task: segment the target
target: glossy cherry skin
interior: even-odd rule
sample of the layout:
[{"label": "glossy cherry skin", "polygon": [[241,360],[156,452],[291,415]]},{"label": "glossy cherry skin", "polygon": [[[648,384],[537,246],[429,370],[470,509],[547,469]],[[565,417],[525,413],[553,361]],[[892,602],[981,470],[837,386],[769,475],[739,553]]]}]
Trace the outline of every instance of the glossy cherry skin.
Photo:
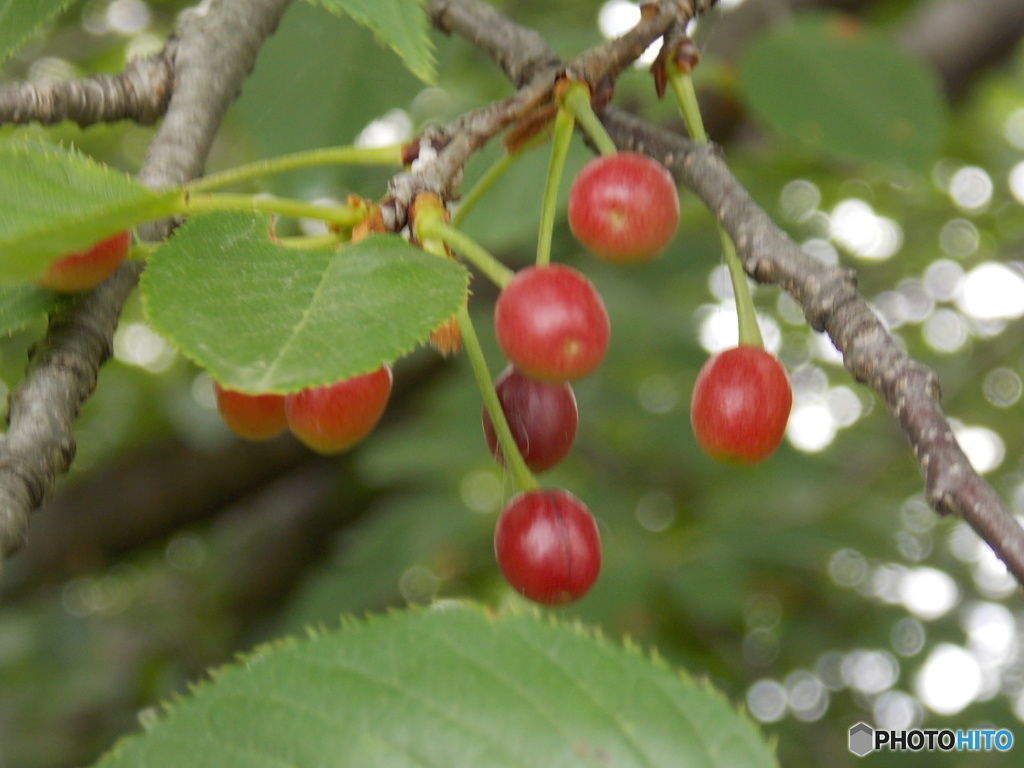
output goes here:
[{"label": "glossy cherry skin", "polygon": [[785,369],[771,354],[757,347],[739,346],[715,355],[705,363],[696,380],[691,403],[691,421],[697,442],[708,456],[722,461],[752,464],[767,458],[777,447],[784,436],[792,404],[792,391]]},{"label": "glossy cherry skin", "polygon": [[392,373],[389,366],[385,365],[375,371],[326,386],[311,388],[286,396],[284,405],[288,425],[294,435],[308,447],[318,453],[329,454],[339,453],[349,448],[368,434],[378,422],[384,411],[392,388]]},{"label": "glossy cherry skin", "polygon": [[595,520],[581,501],[565,491],[534,490],[518,495],[511,500],[499,518],[495,533],[495,553],[501,571],[511,586],[530,600],[545,605],[562,605],[579,599],[589,590],[598,577],[601,561],[600,538]]},{"label": "glossy cherry skin", "polygon": [[223,421],[233,432],[241,437],[252,440],[266,440],[282,433],[287,429],[283,395],[269,394],[252,395],[233,390],[225,389],[214,381],[214,389],[217,408]]},{"label": "glossy cherry skin", "polygon": [[[538,381],[527,376],[510,366],[494,382],[501,406],[517,446],[527,466],[534,472],[542,472],[558,464],[571,448],[576,432],[578,420],[577,404],[571,385],[567,382],[550,383]],[[484,408],[482,416],[482,425],[487,445],[499,463],[504,464],[503,454],[489,415]]]},{"label": "glossy cherry skin", "polygon": [[559,265],[529,267],[519,271],[500,294],[495,307],[495,328],[498,344],[513,365],[528,376],[545,381],[570,381],[587,375],[599,365],[607,349],[610,333],[609,321],[603,301],[590,281],[576,270]]},{"label": "glossy cherry skin", "polygon": [[675,182],[665,167],[643,154],[625,152],[594,159],[584,166],[573,182],[568,199],[568,218],[571,230],[579,242],[598,257],[613,263],[634,263],[648,261],[658,255],[673,238],[679,222],[679,201]]},{"label": "glossy cherry skin", "polygon": [[126,230],[96,243],[87,250],[67,255],[51,262],[44,273],[35,279],[36,285],[49,290],[66,293],[82,292],[93,288],[110,276],[123,261],[128,251],[131,239],[130,232]]}]

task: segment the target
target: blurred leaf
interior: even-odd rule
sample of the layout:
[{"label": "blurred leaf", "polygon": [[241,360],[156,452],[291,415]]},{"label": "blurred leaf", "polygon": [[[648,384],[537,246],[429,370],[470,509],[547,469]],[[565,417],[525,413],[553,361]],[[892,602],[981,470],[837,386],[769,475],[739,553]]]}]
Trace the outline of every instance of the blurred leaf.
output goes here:
[{"label": "blurred leaf", "polygon": [[75,151],[35,144],[0,143],[0,254],[0,279],[23,279],[36,275],[54,258],[80,250],[113,233],[173,212],[181,192],[173,189],[157,193],[145,187],[126,174],[88,158]]},{"label": "blurred leaf", "polygon": [[424,82],[431,84],[436,80],[436,64],[428,31],[428,21],[420,0],[309,0],[338,14],[347,13],[359,23],[371,29],[375,35],[394,50],[403,60],[409,70]]},{"label": "blurred leaf", "polygon": [[34,35],[49,20],[68,7],[75,0],[9,0],[0,7],[0,62],[6,60],[30,37]]},{"label": "blurred leaf", "polygon": [[0,336],[7,336],[25,327],[48,314],[67,298],[27,283],[15,284],[0,283]]},{"label": "blurred leaf", "polygon": [[196,689],[191,697],[174,704],[147,732],[124,741],[96,765],[100,768],[145,765],[151,768],[181,765],[183,751],[194,768],[266,765],[397,766],[589,766],[775,766],[774,758],[756,730],[713,690],[648,659],[635,650],[619,648],[576,627],[545,621],[532,614],[489,616],[477,609],[456,608],[406,612],[263,648]]},{"label": "blurred leaf", "polygon": [[193,218],[153,255],[141,283],[148,319],[183,352],[227,387],[250,392],[287,392],[334,382],[367,372],[412,350],[434,328],[453,314],[465,298],[468,273],[454,262],[430,255],[395,236],[375,236],[343,248],[302,251],[270,242],[271,217],[242,214],[212,214]]},{"label": "blurred leaf", "polygon": [[771,32],[752,45],[741,62],[741,82],[744,96],[758,115],[775,131],[825,152],[870,161],[899,164],[923,172],[936,157],[946,124],[942,95],[935,77],[922,62],[899,50],[891,39],[858,26],[860,22],[837,15],[827,16],[815,13],[795,17],[794,22]]}]

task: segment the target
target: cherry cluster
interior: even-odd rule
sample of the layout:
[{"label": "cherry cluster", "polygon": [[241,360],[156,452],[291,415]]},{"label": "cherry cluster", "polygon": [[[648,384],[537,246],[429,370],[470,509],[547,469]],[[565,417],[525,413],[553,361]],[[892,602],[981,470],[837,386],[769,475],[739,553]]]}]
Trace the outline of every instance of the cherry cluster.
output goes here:
[{"label": "cherry cluster", "polygon": [[[582,597],[596,581],[602,560],[598,525],[584,503],[564,490],[540,489],[531,473],[549,471],[569,453],[577,431],[578,409],[571,383],[596,370],[609,346],[610,324],[604,302],[591,282],[578,270],[549,262],[554,197],[564,157],[549,171],[537,264],[506,275],[495,281],[503,286],[494,308],[495,337],[509,364],[492,385],[479,349],[470,357],[487,403],[481,418],[485,440],[496,461],[508,466],[521,492],[510,500],[497,520],[494,542],[497,563],[510,585],[529,599],[545,605],[561,605]],[[710,457],[727,462],[756,463],[770,455],[782,440],[793,401],[784,367],[762,348],[744,275],[728,242],[725,255],[732,271],[740,320],[740,346],[715,355],[704,365],[695,383],[691,404],[691,423],[698,444]],[[679,221],[679,201],[674,181],[664,166],[641,154],[617,151],[605,135],[603,155],[587,164],[574,179],[568,200],[568,225],[578,241],[599,258],[615,264],[639,264],[655,258],[671,242]],[[386,363],[370,373],[288,394],[244,392],[214,384],[217,407],[226,425],[243,438],[265,440],[289,430],[311,450],[328,455],[346,450],[367,435],[381,418],[392,389],[392,371]],[[55,260],[36,281],[40,286],[63,292],[87,291],[105,279],[124,260],[131,238],[126,230],[95,244],[90,249]],[[581,123],[592,117],[588,96],[574,111]],[[445,324],[445,333],[456,336],[469,314]],[[437,198],[433,222],[442,221],[443,204]],[[570,106],[575,94],[570,89],[564,103]]]},{"label": "cherry cluster", "polygon": [[[570,382],[591,373],[601,362],[609,345],[610,327],[605,305],[591,282],[580,272],[560,264],[523,268],[503,289],[497,301],[494,316],[496,339],[511,364],[495,382],[501,407],[523,459],[531,470],[539,473],[552,467],[567,454],[576,432],[578,413]],[[543,604],[554,605],[568,603],[585,595],[597,578],[601,563],[600,539],[594,518],[582,501],[562,490],[531,490],[514,497],[499,516],[495,536],[496,561],[510,584],[525,597]],[[675,186],[666,169],[647,157],[631,153],[618,153],[593,159],[577,176],[569,193],[569,226],[578,240],[598,257],[616,263],[636,263],[654,258],[674,236],[680,208]],[[500,463],[504,460],[490,419],[485,409],[482,423],[489,448]]]}]

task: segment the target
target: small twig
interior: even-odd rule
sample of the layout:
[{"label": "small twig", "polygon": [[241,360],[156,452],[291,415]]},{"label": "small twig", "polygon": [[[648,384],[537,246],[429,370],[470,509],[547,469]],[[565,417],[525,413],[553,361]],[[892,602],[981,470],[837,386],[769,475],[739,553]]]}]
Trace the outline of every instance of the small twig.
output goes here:
[{"label": "small twig", "polygon": [[171,93],[173,42],[160,53],[131,61],[121,73],[114,75],[98,75],[75,80],[59,81],[24,82],[0,88],[0,124],[25,124],[34,122],[49,125],[69,120],[83,127],[129,119],[141,125],[152,125],[165,113]]}]

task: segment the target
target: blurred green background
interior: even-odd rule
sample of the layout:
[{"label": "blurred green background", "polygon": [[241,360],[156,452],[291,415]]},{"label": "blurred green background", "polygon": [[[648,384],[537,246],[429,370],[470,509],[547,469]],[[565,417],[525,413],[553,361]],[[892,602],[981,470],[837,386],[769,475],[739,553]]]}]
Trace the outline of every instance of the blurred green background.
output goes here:
[{"label": "blurred green background", "polygon": [[[766,341],[789,368],[796,400],[787,439],[772,459],[752,469],[718,465],[697,451],[687,411],[693,380],[709,354],[735,342],[731,300],[711,216],[684,191],[680,232],[665,256],[648,266],[609,268],[580,250],[561,219],[555,232],[554,257],[587,273],[606,300],[613,327],[610,353],[599,372],[576,385],[581,426],[570,458],[541,480],[580,495],[599,520],[606,557],[601,578],[587,599],[559,611],[638,642],[713,683],[762,723],[785,765],[855,765],[846,747],[847,728],[861,719],[885,728],[1004,728],[1024,734],[1024,666],[1020,591],[981,541],[958,520],[938,518],[923,502],[921,476],[906,442],[873,392],[851,381],[829,341],[808,329],[795,302],[772,287],[754,290]],[[495,606],[515,600],[493,563],[491,535],[511,481],[487,454],[480,430],[480,402],[465,358],[443,361],[425,349],[396,364],[396,394],[383,423],[362,446],[338,459],[316,458],[287,437],[267,444],[240,444],[218,421],[208,379],[148,328],[137,301],[130,303],[115,338],[115,353],[77,425],[78,456],[54,499],[34,517],[28,548],[10,560],[0,578],[0,767],[45,768],[86,764],[206,670],[259,641],[388,607],[467,595]],[[723,2],[694,32],[705,54],[696,79],[712,138],[722,141],[734,172],[766,210],[815,256],[857,268],[861,289],[908,352],[939,371],[946,407],[966,451],[1017,514],[1024,515],[1021,323],[1024,312],[1024,50],[1016,43],[997,63],[941,83],[927,67],[851,78],[849,67],[806,66],[806,82],[756,66],[757,47],[774,62],[830,29],[860,36],[906,33],[930,4],[924,1],[819,2]],[[363,28],[298,2],[267,46],[215,145],[208,169],[317,146],[398,139],[512,92],[503,76],[464,40],[435,34],[440,76],[434,87],[418,81]],[[3,81],[118,71],[128,57],[158,49],[184,3],[135,0],[82,2],[4,66]],[[466,229],[511,266],[527,265],[533,257],[546,150],[522,160],[469,217]],[[539,32],[566,58],[595,43],[637,12],[632,3],[509,1],[494,4]],[[800,121],[801,98],[820,91],[908,131],[845,154],[827,122]],[[2,134],[46,133],[129,171],[138,169],[153,129],[119,126],[3,129]],[[259,188],[311,199],[384,194],[386,171],[333,169],[274,178]],[[654,100],[649,75],[638,67],[621,76],[614,103],[681,131],[674,106]],[[1020,746],[1005,754],[875,754],[876,765],[1018,765]],[[28,348],[45,330],[41,323],[0,343],[0,392],[16,386]],[[492,287],[476,278],[472,306],[495,376],[503,366],[491,329]],[[856,15],[815,21],[795,44],[788,37],[808,5],[842,6]],[[924,106],[876,88],[918,77]],[[498,154],[492,146],[467,166],[465,189]],[[589,157],[577,141],[566,177]]]}]

